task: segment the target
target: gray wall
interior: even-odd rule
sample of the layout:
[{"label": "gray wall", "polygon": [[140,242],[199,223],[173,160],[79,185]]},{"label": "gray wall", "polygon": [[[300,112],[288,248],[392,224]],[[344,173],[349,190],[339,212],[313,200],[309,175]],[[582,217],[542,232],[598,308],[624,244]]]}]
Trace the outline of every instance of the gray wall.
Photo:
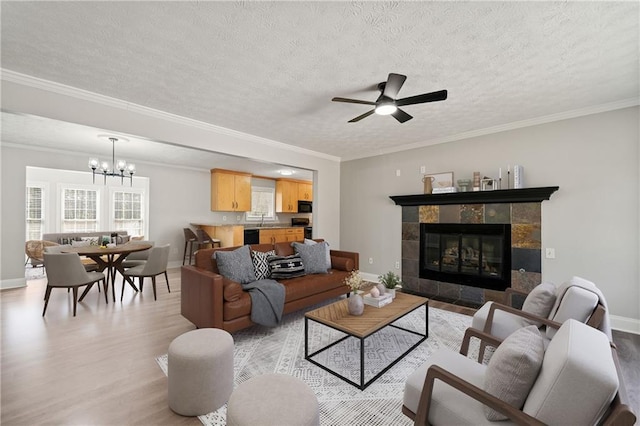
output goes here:
[{"label": "gray wall", "polygon": [[[639,199],[640,192],[639,109],[635,107],[550,123],[365,159],[343,162],[341,172],[341,249],[361,252],[361,271],[377,275],[395,268],[395,262],[401,259],[401,208],[388,199],[390,195],[419,194],[424,191],[419,167],[425,165],[427,173],[454,171],[454,179],[471,178],[473,171],[480,171],[484,175],[497,177],[499,167],[503,168],[504,179],[507,164],[524,166],[525,187],[557,186],[561,188],[542,204],[542,246],[556,249],[556,259],[543,259],[543,278],[559,284],[575,274],[591,280],[603,291],[613,315],[631,319],[630,328],[640,325],[639,224],[640,220]],[[401,170],[398,178],[395,170]]]}]

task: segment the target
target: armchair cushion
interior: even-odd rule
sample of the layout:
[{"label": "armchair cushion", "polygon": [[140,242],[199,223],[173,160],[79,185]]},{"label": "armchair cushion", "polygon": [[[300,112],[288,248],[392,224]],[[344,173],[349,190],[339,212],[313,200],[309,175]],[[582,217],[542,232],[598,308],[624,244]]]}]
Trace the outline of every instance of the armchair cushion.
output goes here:
[{"label": "armchair cushion", "polygon": [[[499,339],[505,339],[516,330],[529,325],[525,319],[516,315],[500,310],[495,310],[492,327],[488,332]],[[489,311],[493,302],[486,302],[474,315],[472,321],[472,328],[479,330],[484,330],[485,325]]]},{"label": "armchair cushion", "polygon": [[572,319],[571,319],[564,322],[547,348],[540,373],[527,399],[522,411],[547,424],[567,424],[569,418],[571,424],[597,424],[606,411],[618,390],[619,382],[608,338],[603,332]]},{"label": "armchair cushion", "polygon": [[[574,319],[584,323],[588,320],[596,307],[598,303],[598,296],[593,292],[577,286],[572,286],[567,288],[555,311],[550,319],[557,322],[562,323],[569,319]],[[547,326],[546,333],[547,338],[552,339],[558,330]]]},{"label": "armchair cushion", "polygon": [[218,251],[214,252],[214,256],[221,275],[233,281],[243,284],[256,281],[256,278],[249,245],[246,245],[232,251]]},{"label": "armchair cushion", "polygon": [[[543,339],[536,326],[530,325],[514,332],[501,343],[488,363],[485,375],[484,389],[489,393],[519,409],[522,407],[538,375],[544,356],[544,348]],[[492,421],[508,419],[504,415],[490,408],[485,406],[485,416]]]},{"label": "armchair cushion", "polygon": [[[538,316],[547,319],[554,305],[556,298],[556,287],[553,283],[543,282],[534,288],[527,296],[523,304],[522,309],[524,311]],[[538,327],[542,325],[541,323],[528,320],[529,323]]]},{"label": "armchair cushion", "polygon": [[[483,387],[485,373],[487,366],[479,363],[447,348],[442,348],[433,353],[426,362],[410,375],[405,383],[403,405],[414,413],[418,413],[418,406],[428,368],[433,365],[439,365],[459,377],[480,388]],[[429,423],[436,425],[446,424],[457,425],[492,425],[483,415],[483,404],[443,382],[437,380],[434,385],[429,416]],[[510,423],[500,423],[501,426]]]}]

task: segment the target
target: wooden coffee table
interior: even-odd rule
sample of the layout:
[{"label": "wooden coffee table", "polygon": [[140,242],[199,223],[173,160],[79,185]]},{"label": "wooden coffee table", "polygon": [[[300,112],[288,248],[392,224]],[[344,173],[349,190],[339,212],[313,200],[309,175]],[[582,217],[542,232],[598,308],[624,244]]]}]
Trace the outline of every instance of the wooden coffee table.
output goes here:
[{"label": "wooden coffee table", "polygon": [[[305,359],[330,373],[363,390],[392,367],[411,351],[422,343],[428,336],[428,299],[404,293],[397,292],[396,297],[391,304],[378,308],[366,305],[362,316],[349,315],[347,306],[348,300],[344,299],[323,307],[305,313]],[[412,333],[422,338],[409,348],[390,364],[365,383],[365,339],[387,326]],[[351,337],[360,339],[360,384],[353,381],[313,359],[318,354],[325,351]],[[346,336],[310,354],[309,349],[309,321],[313,321],[343,332]],[[391,324],[422,306],[425,308],[425,330],[424,334]]]}]

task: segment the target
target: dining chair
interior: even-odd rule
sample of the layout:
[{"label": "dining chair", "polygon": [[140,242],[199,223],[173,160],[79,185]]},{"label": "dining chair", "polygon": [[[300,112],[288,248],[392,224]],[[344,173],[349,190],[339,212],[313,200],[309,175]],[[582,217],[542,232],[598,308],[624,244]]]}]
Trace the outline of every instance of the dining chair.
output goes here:
[{"label": "dining chair", "polygon": [[47,277],[47,285],[44,298],[45,302],[42,317],[46,312],[52,288],[65,288],[73,290],[73,316],[76,317],[77,301],[78,301],[77,292],[79,287],[89,285],[80,299],[81,302],[86,293],[94,283],[102,281],[105,292],[105,299],[107,295],[105,275],[100,272],[87,272],[81,261],[79,255],[75,253],[50,253],[44,252],[44,264]]},{"label": "dining chair", "polygon": [[157,300],[156,293],[156,275],[164,274],[168,290],[170,293],[170,289],[167,272],[166,273],[170,248],[170,244],[153,247],[149,250],[149,255],[147,260],[144,264],[130,268],[124,271],[123,282],[121,296],[121,302],[123,299],[125,283],[125,279],[138,277],[140,290],[142,293],[144,278],[149,276],[152,280],[154,300]]},{"label": "dining chair", "polygon": [[[151,249],[146,250],[138,251],[130,253],[124,260],[122,263],[122,268],[130,268],[143,265],[147,262],[150,250]],[[149,244],[154,247],[154,241],[136,240],[134,241],[130,241],[129,244]]]},{"label": "dining chair", "polygon": [[[72,246],[67,244],[59,245],[61,244],[52,243],[55,245],[44,246],[44,253],[61,253],[65,249]],[[79,257],[86,271],[89,272],[98,271],[98,264],[91,259],[84,257]]]},{"label": "dining chair", "polygon": [[44,261],[43,254],[46,247],[59,245],[55,242],[43,240],[30,240],[25,242],[25,253],[27,257],[25,263],[25,267],[29,262],[32,267],[44,267]]}]

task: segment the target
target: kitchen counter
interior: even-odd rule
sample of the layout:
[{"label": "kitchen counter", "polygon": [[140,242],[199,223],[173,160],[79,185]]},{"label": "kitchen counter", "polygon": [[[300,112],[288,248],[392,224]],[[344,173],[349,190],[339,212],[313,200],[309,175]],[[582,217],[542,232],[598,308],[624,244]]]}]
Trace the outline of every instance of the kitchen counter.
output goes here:
[{"label": "kitchen counter", "polygon": [[[229,223],[206,223],[191,223],[192,226],[203,229],[210,236],[221,240],[221,247],[238,246],[244,244],[244,231],[273,231],[268,233],[264,232],[260,232],[260,240],[265,243],[270,243],[282,241],[298,241],[303,239],[304,231],[304,227],[298,226],[293,226],[288,223],[269,223],[259,226],[254,223],[237,223],[233,224]],[[274,234],[272,232],[282,230],[283,233]]]}]

